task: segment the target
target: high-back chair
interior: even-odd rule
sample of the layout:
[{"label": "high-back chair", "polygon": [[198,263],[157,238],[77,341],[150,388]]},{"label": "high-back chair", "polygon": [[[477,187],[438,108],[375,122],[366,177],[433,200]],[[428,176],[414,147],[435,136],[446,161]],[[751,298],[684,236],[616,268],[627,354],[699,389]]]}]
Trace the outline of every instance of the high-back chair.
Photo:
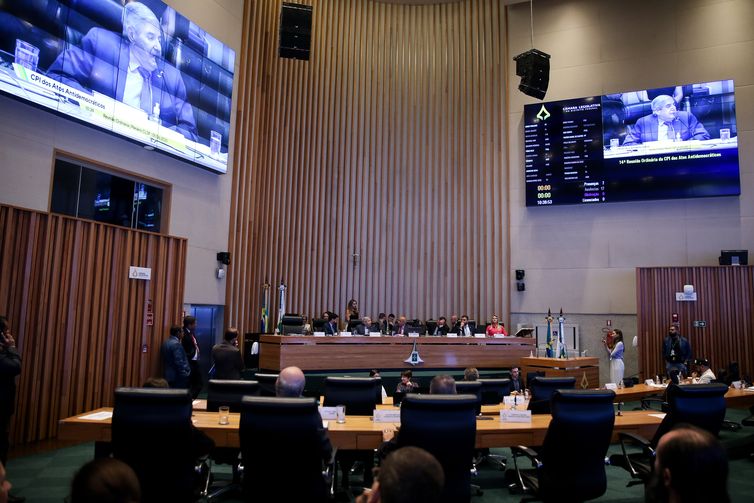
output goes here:
[{"label": "high-back chair", "polygon": [[319,414],[316,399],[309,398],[246,397],[242,400],[239,435],[244,468],[243,481],[245,501],[328,501],[332,494],[332,475],[334,453],[324,460],[330,445]]},{"label": "high-back chair", "polygon": [[372,415],[377,403],[382,401],[377,401],[377,397],[381,395],[380,387],[381,381],[376,378],[334,377],[327,377],[325,381],[324,404],[326,406],[346,405],[346,414],[353,415]]},{"label": "high-back chair", "polygon": [[[678,424],[685,423],[704,429],[717,436],[723,424],[726,408],[725,395],[728,389],[725,384],[715,383],[715,384],[669,385],[665,394],[666,403],[662,405],[666,414],[652,439],[648,440],[634,434],[622,432],[619,435],[622,453],[610,456],[610,464],[626,469],[632,477],[627,486],[649,482],[653,472],[655,449],[661,437]],[[641,452],[629,452],[631,444],[641,446]]]},{"label": "high-back chair", "polygon": [[[515,470],[515,478],[518,488],[545,501],[578,502],[596,498],[604,494],[607,486],[604,459],[610,444],[615,418],[613,404],[616,394],[610,390],[561,390],[554,391],[551,401],[552,418],[542,446],[536,450],[524,446],[513,447]],[[533,469],[525,470],[520,467],[518,458],[523,455],[532,461]],[[513,478],[513,473],[509,473],[509,478]]]},{"label": "high-back chair", "polygon": [[442,465],[445,475],[445,485],[441,502],[456,503],[469,501],[471,493],[471,471],[476,439],[476,412],[478,405],[478,398],[473,395],[425,395],[409,394],[404,399],[401,406],[401,427],[398,434],[397,441],[399,447],[411,445],[425,449],[433,455]]},{"label": "high-back chair", "polygon": [[493,379],[480,379],[477,381],[481,383],[481,395],[482,405],[496,405],[501,403],[504,397],[509,395],[512,389],[511,380],[507,378],[495,378]]},{"label": "high-back chair", "polygon": [[538,376],[532,378],[528,384],[531,395],[528,408],[534,414],[546,414],[550,413],[550,401],[556,390],[563,389],[573,389],[575,386],[575,377],[542,377]]},{"label": "high-back chair", "polygon": [[482,394],[482,383],[478,381],[456,381],[456,386],[457,394],[464,394],[473,395],[477,397],[478,401],[478,405],[476,410],[477,414],[481,414]]},{"label": "high-back chair", "polygon": [[240,412],[242,398],[245,396],[258,396],[260,388],[258,381],[244,380],[221,380],[211,379],[208,383],[207,406],[207,411],[217,411],[220,406],[229,406],[232,412]]},{"label": "high-back chair", "polygon": [[275,385],[279,374],[256,373],[254,378],[259,384],[259,396],[276,396]]},{"label": "high-back chair", "polygon": [[125,462],[135,471],[142,489],[142,501],[146,503],[172,501],[179,503],[193,501],[193,493],[198,484],[197,462],[192,452],[192,400],[189,390],[133,388],[116,388],[112,421],[112,445],[114,457]]}]

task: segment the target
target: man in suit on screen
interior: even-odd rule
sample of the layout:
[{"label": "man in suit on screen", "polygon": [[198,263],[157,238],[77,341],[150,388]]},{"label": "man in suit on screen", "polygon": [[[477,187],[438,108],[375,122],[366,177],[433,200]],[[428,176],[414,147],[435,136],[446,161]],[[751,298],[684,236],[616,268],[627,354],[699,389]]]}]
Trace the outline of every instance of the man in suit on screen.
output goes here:
[{"label": "man in suit on screen", "polygon": [[666,140],[668,141],[707,140],[711,137],[701,122],[690,112],[678,111],[674,100],[670,95],[659,95],[651,102],[652,114],[638,119],[633,127],[630,127],[623,144],[628,145],[640,144],[645,142]]},{"label": "man in suit on screen", "polygon": [[162,33],[159,21],[152,11],[142,3],[132,2],[123,7],[123,36],[95,26],[81,39],[81,46],[71,45],[57,57],[48,70],[48,75],[62,83],[85,92],[96,91],[133,107],[143,109],[152,120],[159,120],[161,124],[180,133],[192,142],[198,139],[193,107],[186,101],[187,96],[185,84],[179,71],[162,59]]}]

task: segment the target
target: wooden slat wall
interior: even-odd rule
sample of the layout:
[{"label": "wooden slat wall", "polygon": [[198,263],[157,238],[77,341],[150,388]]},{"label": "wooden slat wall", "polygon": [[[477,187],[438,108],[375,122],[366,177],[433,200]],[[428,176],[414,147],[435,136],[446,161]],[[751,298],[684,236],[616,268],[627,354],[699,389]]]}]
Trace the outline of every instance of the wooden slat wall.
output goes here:
[{"label": "wooden slat wall", "polygon": [[326,308],[342,314],[349,297],[359,299],[364,315],[386,311],[421,318],[464,313],[483,321],[495,313],[508,319],[508,186],[505,162],[505,9],[499,0],[472,0],[445,4],[405,6],[358,0],[307,1],[314,9],[311,59],[307,62],[277,58],[280,1],[245,2],[245,37],[241,53],[230,243],[234,259],[228,273],[226,324],[254,332],[259,325],[262,284],[272,283],[271,321],[275,319],[276,287],[282,279],[288,286],[287,310],[313,316]]},{"label": "wooden slat wall", "polygon": [[[754,267],[749,266],[723,267],[662,267],[637,269],[637,292],[639,348],[639,367],[648,377],[664,373],[665,367],[662,357],[662,342],[672,321],[672,313],[678,313],[681,334],[689,338],[694,357],[704,357],[710,360],[713,371],[726,367],[731,360],[739,362],[742,374],[751,376],[754,369]],[[687,284],[694,285],[698,300],[694,302],[676,302],[675,295]],[[707,328],[693,328],[693,320],[707,320]]]},{"label": "wooden slat wall", "polygon": [[[170,325],[180,321],[184,286],[187,243],[185,239],[132,230],[104,224],[0,205],[0,312],[9,317],[22,359],[22,372],[18,382],[17,411],[13,418],[12,438],[15,443],[39,440],[56,436],[58,419],[98,407],[111,405],[114,387],[140,385],[147,377],[161,374],[159,350]],[[152,268],[151,281],[128,280],[128,268],[133,265]],[[153,301],[154,327],[146,327],[145,315],[148,298]],[[145,343],[148,353],[141,352]]]}]

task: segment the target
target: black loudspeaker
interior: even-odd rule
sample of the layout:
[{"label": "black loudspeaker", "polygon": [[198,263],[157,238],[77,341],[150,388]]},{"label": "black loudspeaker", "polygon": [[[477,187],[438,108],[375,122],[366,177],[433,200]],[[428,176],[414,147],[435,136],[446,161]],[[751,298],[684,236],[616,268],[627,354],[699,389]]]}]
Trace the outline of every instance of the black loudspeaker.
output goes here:
[{"label": "black loudspeaker", "polygon": [[220,262],[225,265],[229,265],[231,257],[230,252],[218,252],[217,255],[217,261]]},{"label": "black loudspeaker", "polygon": [[280,21],[279,44],[279,56],[282,58],[305,60],[309,60],[310,47],[311,43],[312,6],[283,2],[281,10]]},{"label": "black loudspeaker", "polygon": [[515,270],[515,277],[517,281],[520,281],[524,279],[525,277],[525,271],[523,270]]},{"label": "black loudspeaker", "polygon": [[550,55],[535,49],[532,49],[514,57],[516,64],[516,75],[521,77],[519,90],[525,94],[541,100],[544,99],[549,83],[550,59]]}]

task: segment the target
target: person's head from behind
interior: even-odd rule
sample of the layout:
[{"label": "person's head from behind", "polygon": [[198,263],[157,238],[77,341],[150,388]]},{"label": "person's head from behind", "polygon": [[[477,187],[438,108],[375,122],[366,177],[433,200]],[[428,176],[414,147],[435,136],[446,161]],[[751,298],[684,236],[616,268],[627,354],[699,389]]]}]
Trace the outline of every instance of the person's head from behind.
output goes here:
[{"label": "person's head from behind", "polygon": [[396,450],[388,455],[379,468],[370,494],[357,499],[358,502],[377,503],[433,503],[440,500],[445,481],[443,469],[439,462],[428,452],[418,447],[408,446]]},{"label": "person's head from behind", "polygon": [[7,481],[6,477],[6,473],[3,465],[0,461],[0,503],[7,503],[8,499],[9,492],[12,487],[12,485]]},{"label": "person's head from behind", "polygon": [[692,425],[682,424],[662,436],[657,446],[653,479],[649,487],[658,502],[707,503],[726,503],[730,501],[727,487],[728,463],[726,452],[718,440],[708,432]]},{"label": "person's head from behind", "polygon": [[134,472],[128,465],[121,461],[113,458],[100,458],[87,463],[77,472],[72,481],[70,503],[138,503],[141,499],[141,494],[139,482]]},{"label": "person's head from behind", "polygon": [[281,397],[301,397],[305,386],[305,377],[303,371],[297,367],[292,366],[282,369],[275,383],[276,396]]},{"label": "person's head from behind", "polygon": [[380,374],[379,370],[375,369],[371,369],[369,373],[369,377],[381,377]]},{"label": "person's head from behind", "polygon": [[438,375],[433,378],[430,384],[430,394],[435,395],[452,395],[457,394],[455,379],[449,375]]},{"label": "person's head from behind", "polygon": [[479,378],[479,373],[477,369],[473,367],[470,367],[465,369],[464,374],[464,381],[477,381]]},{"label": "person's head from behind", "polygon": [[405,370],[401,372],[401,381],[403,384],[407,384],[412,378],[413,375],[411,370]]},{"label": "person's head from behind", "polygon": [[184,333],[182,327],[175,325],[170,327],[170,335],[179,338],[177,339],[182,339]]},{"label": "person's head from behind", "polygon": [[161,56],[162,51],[161,44],[161,29],[160,24],[153,12],[145,5],[139,2],[130,2],[124,7],[123,16],[123,36],[129,41],[135,58],[141,67],[150,72],[154,71],[157,67],[157,58]]},{"label": "person's head from behind", "polygon": [[619,342],[623,342],[624,339],[623,336],[622,330],[617,328],[612,330],[613,334],[613,343],[616,344]]},{"label": "person's head from behind", "polygon": [[238,340],[239,334],[237,329],[233,328],[229,328],[225,333],[224,336],[224,340],[229,343],[235,346],[239,345],[238,344]]},{"label": "person's head from behind", "polygon": [[196,328],[196,318],[193,316],[186,316],[183,320],[183,327],[193,332]]},{"label": "person's head from behind", "polygon": [[169,384],[167,380],[163,378],[155,377],[150,377],[144,382],[143,387],[146,388],[169,388]]},{"label": "person's head from behind", "polygon": [[675,101],[671,96],[665,95],[660,95],[652,100],[651,105],[652,111],[662,122],[671,122],[677,117],[677,111]]}]

